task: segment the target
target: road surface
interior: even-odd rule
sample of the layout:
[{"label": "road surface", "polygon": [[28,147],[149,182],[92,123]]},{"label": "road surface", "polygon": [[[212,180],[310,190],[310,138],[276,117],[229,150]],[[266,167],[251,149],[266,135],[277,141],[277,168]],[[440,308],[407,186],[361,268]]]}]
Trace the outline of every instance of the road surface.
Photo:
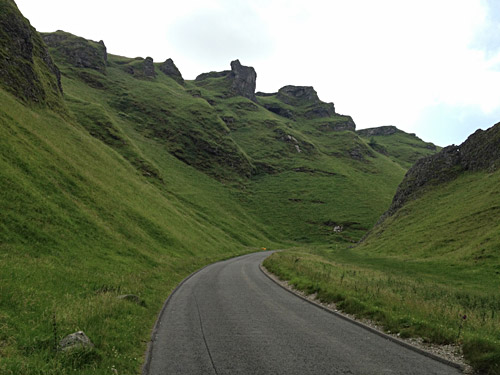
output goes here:
[{"label": "road surface", "polygon": [[282,289],[260,271],[259,265],[270,252],[263,252],[248,255],[213,264],[196,273],[179,287],[170,298],[157,324],[144,370],[147,375],[180,374],[356,374],[461,374],[459,370],[410,350],[323,310]]}]

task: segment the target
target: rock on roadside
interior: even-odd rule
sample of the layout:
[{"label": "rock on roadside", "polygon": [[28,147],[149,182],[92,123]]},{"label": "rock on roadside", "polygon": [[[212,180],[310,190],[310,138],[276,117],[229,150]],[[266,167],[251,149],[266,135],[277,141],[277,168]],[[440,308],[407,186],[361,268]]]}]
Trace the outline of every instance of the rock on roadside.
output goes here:
[{"label": "rock on roadside", "polygon": [[70,334],[65,337],[59,342],[60,350],[67,351],[76,348],[93,348],[94,346],[89,337],[82,331],[79,331],[74,333]]}]

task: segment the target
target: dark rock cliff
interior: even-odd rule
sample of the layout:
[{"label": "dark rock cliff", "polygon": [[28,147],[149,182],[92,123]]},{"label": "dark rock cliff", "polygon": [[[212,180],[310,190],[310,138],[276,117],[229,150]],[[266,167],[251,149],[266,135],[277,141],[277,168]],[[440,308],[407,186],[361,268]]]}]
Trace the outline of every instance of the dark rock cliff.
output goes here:
[{"label": "dark rock cliff", "polygon": [[52,33],[42,33],[43,40],[49,47],[53,48],[55,52],[63,56],[68,63],[76,67],[93,69],[102,73],[106,73],[107,59],[107,50],[103,41],[95,42],[79,37],[63,31],[59,31]]},{"label": "dark rock cliff", "polygon": [[228,96],[237,96],[239,95],[247,98],[255,102],[257,101],[255,94],[256,80],[257,75],[253,67],[242,66],[238,59],[231,62],[231,70],[228,70],[220,72],[216,72],[202,73],[196,77],[195,81],[200,82],[212,78],[220,78],[225,77],[227,80],[229,91]]},{"label": "dark rock cliff", "polygon": [[486,131],[478,130],[459,146],[452,145],[444,148],[438,153],[431,156],[420,159],[414,165],[406,174],[398,188],[388,211],[380,218],[379,223],[395,213],[399,209],[407,202],[419,196],[423,188],[430,185],[437,185],[452,180],[465,171],[478,171],[485,170],[492,172],[500,168],[500,122]]},{"label": "dark rock cliff", "polygon": [[154,78],[156,75],[153,59],[150,57],[146,57],[146,58],[143,62],[143,75],[146,77]]},{"label": "dark rock cliff", "polygon": [[231,73],[229,77],[232,81],[232,89],[235,94],[243,96],[255,102],[256,100],[255,94],[256,82],[256,78],[257,76],[254,68],[241,65],[240,60],[236,60],[231,62]]},{"label": "dark rock cliff", "polygon": [[22,15],[13,0],[0,0],[0,85],[23,101],[44,104],[54,107],[60,106],[62,90],[59,71],[48,52],[46,47],[38,33]]},{"label": "dark rock cliff", "polygon": [[161,64],[159,68],[163,73],[172,78],[177,82],[182,85],[184,85],[184,80],[179,70],[176,66],[171,58],[170,58],[165,61],[165,62]]},{"label": "dark rock cliff", "polygon": [[[326,103],[321,101],[313,87],[307,86],[297,86],[289,85],[281,88],[278,92],[276,96],[277,99],[286,104],[293,106],[298,106],[305,107],[306,109],[303,115],[306,119],[327,118],[336,115],[335,108],[333,103]],[[354,130],[353,128],[348,130]]]}]

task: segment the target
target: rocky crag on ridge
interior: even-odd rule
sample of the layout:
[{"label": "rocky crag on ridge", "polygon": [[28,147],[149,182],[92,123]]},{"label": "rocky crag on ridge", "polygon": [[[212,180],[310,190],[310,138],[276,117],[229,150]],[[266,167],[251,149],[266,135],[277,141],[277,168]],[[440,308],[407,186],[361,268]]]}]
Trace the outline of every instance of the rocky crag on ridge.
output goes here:
[{"label": "rocky crag on ridge", "polygon": [[179,84],[184,85],[184,80],[181,73],[174,63],[172,59],[168,58],[165,62],[161,64],[159,68],[162,72],[168,76],[169,76],[179,83]]},{"label": "rocky crag on ridge", "polygon": [[238,59],[231,62],[231,70],[227,70],[220,72],[215,72],[203,73],[197,76],[195,80],[198,82],[206,80],[208,78],[220,78],[224,77],[229,84],[228,96],[236,96],[240,95],[249,99],[255,102],[256,100],[255,92],[257,75],[253,67],[243,66]]},{"label": "rocky crag on ridge", "polygon": [[76,67],[93,69],[102,73],[106,73],[107,57],[107,49],[102,40],[98,42],[91,41],[80,37],[75,36],[60,30],[53,33],[41,33],[42,37],[47,46],[53,48],[61,55],[65,58],[68,63]]},{"label": "rocky crag on ridge", "polygon": [[0,2],[0,85],[20,99],[25,102],[47,104],[52,107],[60,107],[62,94],[61,78],[59,70],[53,61],[39,34],[21,14],[13,1],[9,0]]},{"label": "rocky crag on ridge", "polygon": [[437,185],[454,179],[464,172],[469,171],[473,172],[484,170],[492,172],[500,168],[500,123],[498,123],[485,131],[480,129],[468,137],[468,139],[459,146],[453,145],[444,148],[438,153],[418,160],[413,167],[409,169],[397,190],[390,207],[384,215],[380,218],[379,223],[391,216],[409,201],[419,196],[425,187],[433,185]]}]

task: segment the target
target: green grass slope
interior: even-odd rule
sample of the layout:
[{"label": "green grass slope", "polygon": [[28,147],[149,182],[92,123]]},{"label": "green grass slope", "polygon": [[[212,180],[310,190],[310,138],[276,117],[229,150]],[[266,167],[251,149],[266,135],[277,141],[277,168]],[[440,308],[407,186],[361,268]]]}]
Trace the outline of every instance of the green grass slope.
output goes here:
[{"label": "green grass slope", "polygon": [[[257,94],[257,103],[242,97],[232,97],[227,95],[227,79],[215,74],[190,83],[197,86],[199,95],[210,103],[218,115],[224,120],[231,131],[230,135],[250,159],[256,168],[256,172],[246,185],[242,199],[246,200],[248,209],[263,220],[269,227],[277,229],[281,235],[294,241],[309,242],[356,241],[377,221],[378,213],[383,212],[405,170],[386,156],[374,151],[353,131],[354,124],[351,118],[333,113],[330,105],[320,101],[312,88],[303,89],[310,94],[309,98],[298,97],[288,100],[285,94]],[[294,90],[292,86],[286,86],[289,90]]]},{"label": "green grass slope", "polygon": [[[282,277],[290,280],[299,287],[310,292],[317,292],[321,299],[337,303],[340,309],[380,321],[387,330],[405,337],[419,336],[430,342],[460,344],[466,358],[477,371],[489,374],[500,374],[500,300],[497,295],[500,282],[500,172],[498,168],[500,124],[486,131],[478,131],[460,146],[447,148],[434,157],[422,160],[410,170],[400,187],[393,203],[397,208],[372,230],[362,243],[353,248],[324,247],[274,255],[267,263],[268,267]],[[440,165],[442,169],[438,174],[426,168]],[[401,194],[400,189],[411,189],[411,194]]]},{"label": "green grass slope", "polygon": [[410,168],[417,160],[423,157],[432,155],[441,149],[430,142],[424,142],[414,134],[410,134],[400,130],[393,126],[381,126],[381,127],[358,130],[357,134],[361,136],[368,144],[374,150],[388,156],[392,160],[398,163],[406,169]]},{"label": "green grass slope", "polygon": [[[151,181],[119,154],[89,135],[79,126],[43,109],[30,110],[2,91],[0,158],[1,181],[0,218],[0,284],[1,294],[0,373],[66,373],[73,368],[108,370],[113,365],[122,373],[137,373],[154,319],[169,291],[185,276],[206,263],[247,251],[251,247],[270,246],[263,228],[243,211],[223,186],[172,157],[166,157],[165,179],[175,179],[175,183],[162,185]],[[80,329],[88,333],[98,349],[92,353],[62,354],[53,351],[54,340]],[[115,297],[125,293],[137,294],[146,302],[145,307],[131,305]],[[119,359],[112,353],[120,353]]]}]

